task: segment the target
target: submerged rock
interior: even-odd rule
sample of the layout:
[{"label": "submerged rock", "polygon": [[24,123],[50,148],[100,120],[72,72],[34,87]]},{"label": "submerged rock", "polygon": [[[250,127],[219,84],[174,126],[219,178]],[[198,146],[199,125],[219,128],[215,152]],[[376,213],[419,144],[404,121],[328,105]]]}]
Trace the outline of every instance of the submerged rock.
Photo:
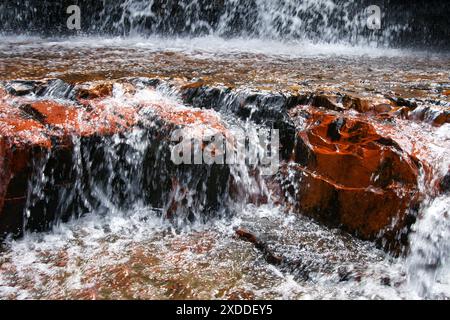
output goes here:
[{"label": "submerged rock", "polygon": [[284,258],[276,254],[271,250],[266,242],[259,238],[254,234],[247,230],[242,228],[238,228],[236,232],[237,237],[248,242],[252,243],[255,247],[257,249],[263,254],[266,261],[271,264],[275,265],[279,265],[284,262]]}]

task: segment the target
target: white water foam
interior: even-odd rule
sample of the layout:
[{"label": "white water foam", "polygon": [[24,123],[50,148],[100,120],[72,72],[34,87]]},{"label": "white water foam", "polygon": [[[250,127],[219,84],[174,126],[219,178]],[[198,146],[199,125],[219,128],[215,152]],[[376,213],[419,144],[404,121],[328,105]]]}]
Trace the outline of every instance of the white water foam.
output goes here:
[{"label": "white water foam", "polygon": [[143,50],[150,52],[164,52],[164,51],[185,53],[201,58],[209,59],[219,56],[246,54],[262,55],[279,57],[294,58],[324,56],[341,56],[374,58],[381,57],[400,57],[405,56],[433,58],[441,58],[443,54],[433,53],[403,49],[384,48],[368,45],[353,46],[345,43],[334,43],[314,42],[306,40],[297,40],[285,41],[251,38],[234,38],[226,39],[215,36],[209,36],[188,38],[184,37],[165,37],[153,36],[144,38],[139,36],[126,38],[118,37],[109,38],[99,37],[79,37],[55,39],[47,38],[21,36],[17,37],[3,36],[0,42],[0,53],[8,54],[13,46],[15,54],[44,48],[48,50],[53,48],[72,49],[81,48],[102,49],[125,48]]}]

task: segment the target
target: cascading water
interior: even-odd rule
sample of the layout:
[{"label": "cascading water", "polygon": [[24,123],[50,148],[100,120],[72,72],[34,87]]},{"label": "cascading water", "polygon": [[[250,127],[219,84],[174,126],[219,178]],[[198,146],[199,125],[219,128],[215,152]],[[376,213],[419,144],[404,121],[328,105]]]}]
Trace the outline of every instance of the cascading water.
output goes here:
[{"label": "cascading water", "polygon": [[[0,4],[0,30],[7,32],[21,31],[29,34],[55,32],[67,34],[65,9],[70,5],[77,4],[83,9],[82,21],[84,33],[132,36],[147,36],[157,34],[165,36],[214,36],[225,37],[266,38],[284,41],[301,40],[331,43],[341,42],[361,45],[374,44],[378,46],[418,46],[425,47],[430,46],[448,48],[446,38],[448,31],[445,26],[447,4],[441,2],[436,6],[428,1],[422,1],[411,4],[405,4],[396,0],[386,0],[375,3],[380,6],[383,28],[376,30],[367,29],[367,20],[371,13],[368,9],[373,3],[368,0],[358,1],[336,0],[285,0],[281,1],[261,0],[233,0],[211,1],[200,0],[188,1],[141,0],[101,1],[61,1],[50,3],[37,0],[27,0],[25,4],[18,0]],[[425,23],[429,18],[440,19],[431,28]]]},{"label": "cascading water", "polygon": [[450,198],[446,196],[431,200],[424,209],[422,219],[418,222],[414,228],[414,233],[410,239],[412,245],[411,252],[407,259],[409,280],[412,287],[421,297],[428,298],[445,297],[445,287],[449,274],[449,258],[448,254],[449,250],[448,243],[449,233],[450,227],[448,219],[448,211],[450,207]]},{"label": "cascading water", "polygon": [[[75,136],[72,141],[74,152],[69,162],[63,164],[66,168],[60,169],[61,155],[59,151],[47,153],[36,164],[30,183],[26,211],[26,219],[38,222],[42,220],[42,215],[51,215],[49,222],[59,222],[63,219],[80,216],[87,212],[105,213],[127,211],[148,206],[162,213],[163,217],[173,219],[180,228],[189,221],[202,220],[209,214],[219,216],[222,209],[234,207],[232,203],[245,203],[250,196],[268,197],[268,192],[264,186],[264,180],[258,177],[258,173],[251,173],[257,163],[247,166],[245,157],[228,169],[223,169],[224,165],[198,166],[177,168],[171,161],[171,142],[159,138],[164,131],[169,138],[171,133],[155,119],[152,110],[141,109],[142,125],[128,133],[116,134],[110,137],[89,139]],[[157,91],[144,88],[135,93],[136,99],[142,99],[149,103],[156,102],[173,105],[182,110],[186,108],[170,93],[164,94],[159,92],[171,92],[163,86]],[[59,81],[56,90],[53,84],[43,93],[42,100],[50,96],[72,96]],[[123,90],[117,84],[114,89],[115,95],[112,99],[121,104],[132,103],[133,98],[123,97]],[[260,145],[252,144],[258,141],[258,132],[253,128],[245,132],[252,132],[249,148],[255,150]],[[228,128],[232,137],[237,125],[247,126],[233,121],[234,125]],[[230,187],[226,181],[232,179],[234,192],[239,198],[234,199]],[[50,214],[44,212],[53,201],[52,210],[57,211]]]},{"label": "cascading water", "polygon": [[[450,201],[450,197],[448,193],[437,197],[430,192],[428,185],[422,181],[421,184],[424,193],[428,195],[422,206],[422,213],[420,218],[417,223],[413,226],[413,232],[410,238],[411,247],[407,260],[409,282],[412,287],[421,297],[430,298],[441,297],[445,296],[445,285],[448,281],[450,266],[448,240],[450,236],[450,224],[449,219]],[[450,150],[444,145],[440,147],[443,151],[434,164],[434,169],[436,172],[434,183],[439,179],[445,176],[450,165]],[[440,133],[444,135],[448,141],[449,135],[448,128],[444,128]]]},{"label": "cascading water", "polygon": [[[404,5],[395,0],[381,1],[382,29],[367,29],[367,8],[373,1],[313,0],[194,0],[48,1],[18,0],[0,3],[0,112],[4,112],[2,99],[9,99],[24,118],[40,121],[50,138],[65,136],[54,148],[34,147],[27,183],[14,183],[12,188],[25,188],[23,218],[14,231],[23,237],[16,239],[9,235],[0,248],[0,298],[245,298],[330,299],[450,298],[449,217],[450,197],[446,178],[450,164],[450,127],[447,120],[449,87],[448,28],[445,20],[449,3]],[[407,219],[414,219],[403,254],[397,257],[380,249],[375,243],[358,239],[358,232],[347,233],[338,225],[325,225],[297,213],[297,194],[311,172],[298,170],[299,163],[291,164],[301,131],[307,129],[311,113],[294,119],[289,112],[299,106],[317,107],[358,119],[370,106],[361,102],[367,97],[385,100],[375,105],[382,113],[381,121],[368,111],[367,119],[383,137],[376,140],[383,151],[390,148],[404,162],[406,152],[428,163],[419,163],[418,204]],[[221,128],[231,140],[244,131],[247,135],[244,146],[262,152],[258,134],[273,128],[280,129],[280,174],[264,177],[261,163],[251,163],[244,157],[232,165],[175,165],[171,159],[171,132],[184,126],[194,137],[211,125]],[[87,111],[105,108],[104,118],[117,117],[126,122],[128,113],[117,115],[119,107],[136,110],[138,120],[126,130],[106,134],[82,135],[92,129],[75,127],[67,140],[64,126],[45,125],[46,117],[33,110],[34,102],[50,102]],[[74,3],[81,7],[81,31],[67,30],[65,9]],[[85,89],[96,83],[113,83],[110,96]],[[258,236],[256,245],[237,239],[236,230],[245,235],[247,231]],[[393,173],[395,193],[405,193],[404,182]],[[325,134],[339,135],[344,122],[337,120]],[[358,93],[351,106],[359,111],[345,109],[346,100],[352,93]],[[326,100],[316,92],[330,92],[337,100]],[[109,132],[99,118],[95,130]],[[387,173],[397,169],[394,163],[386,163]],[[389,99],[396,102],[396,109],[389,113]],[[11,197],[12,210],[18,210],[14,203],[22,197]],[[7,159],[0,144],[0,163]],[[10,128],[0,121],[0,134]],[[405,107],[413,116],[404,120]],[[332,200],[338,202],[337,190]],[[338,190],[347,187],[336,183]],[[6,176],[1,168],[0,179]]]},{"label": "cascading water", "polygon": [[[272,197],[265,178],[255,175],[254,167],[242,159],[217,179],[218,171],[198,169],[176,171],[168,159],[169,142],[161,143],[156,133],[165,130],[150,111],[142,108],[142,125],[129,132],[89,141],[84,138],[73,137],[73,154],[66,163],[65,176],[61,176],[61,169],[55,161],[60,154],[40,153],[33,167],[25,213],[25,228],[36,231],[45,230],[52,226],[51,233],[25,233],[24,239],[8,242],[6,252],[2,255],[1,295],[5,297],[27,298],[36,297],[112,297],[177,297],[188,298],[247,294],[238,287],[250,288],[256,297],[313,298],[355,298],[360,296],[386,298],[446,297],[448,285],[445,275],[448,267],[447,250],[448,225],[444,223],[449,197],[444,195],[424,202],[422,212],[411,237],[411,252],[408,257],[395,259],[375,248],[372,244],[353,239],[344,233],[325,228],[306,218],[284,213],[285,208],[266,201]],[[156,90],[147,85],[152,82],[139,78],[137,91],[131,97],[124,92],[126,85],[115,84],[110,102],[119,101],[123,106],[142,99],[150,104],[163,102],[185,110],[198,110],[183,105],[181,94],[162,83]],[[250,229],[258,234],[266,234],[267,247],[274,256],[281,255],[285,261],[282,266],[256,265],[253,249],[232,236],[235,227]],[[250,104],[247,120],[243,121],[230,117],[241,94],[226,97],[215,112],[230,130],[237,127],[251,133],[257,126],[251,119],[262,111],[260,103]],[[202,283],[195,284],[179,276],[180,261],[185,261],[184,272],[196,274],[200,270],[223,273],[231,272],[237,275],[227,275],[231,281],[220,295],[215,289],[206,276]],[[60,82],[52,82],[37,100],[54,96],[64,99],[75,96]],[[107,273],[121,279],[123,272],[130,274],[140,289],[109,283]],[[446,146],[431,146],[441,149],[435,153],[435,170],[441,168],[444,175],[448,153]],[[159,283],[173,279],[183,287],[195,286],[195,292],[186,289],[159,291]],[[147,277],[159,268],[167,268],[144,293],[141,286],[148,286]],[[233,261],[231,250],[244,258],[237,263],[219,265],[224,255]],[[211,199],[206,196],[212,187],[216,193],[212,202],[219,203],[205,219]],[[235,190],[217,188],[223,179],[232,181]],[[95,271],[98,266],[92,262],[97,254],[103,257],[102,267],[105,271]],[[448,128],[444,126],[429,136],[436,134],[446,136]],[[174,188],[165,189],[164,184],[172,184],[173,178],[179,179]],[[60,280],[69,288],[65,293],[58,290]],[[185,245],[196,249],[187,256],[183,251]],[[201,250],[208,250],[208,263],[201,262],[205,257]],[[30,281],[35,284],[30,290],[23,281]],[[258,140],[256,133],[248,139],[250,143]],[[287,182],[298,180],[294,176],[288,175]],[[255,271],[261,282],[253,282]],[[34,275],[32,279],[25,276],[28,272]],[[159,256],[153,256],[153,250],[157,250]],[[124,257],[121,249],[129,253]],[[58,269],[66,270],[63,276]],[[235,279],[238,274],[245,278]],[[429,185],[424,180],[423,188]]]},{"label": "cascading water", "polygon": [[[211,35],[226,36],[242,36],[293,39],[315,39],[327,41],[335,41],[342,40],[345,35],[356,36],[356,30],[363,27],[366,21],[361,13],[356,13],[355,7],[351,2],[338,3],[330,0],[312,1],[271,1],[267,0],[247,1],[240,1],[232,0],[217,4],[206,5],[201,1],[190,1],[167,4],[157,1],[136,0],[138,1],[125,1],[119,7],[120,20],[111,22],[111,30],[124,34],[140,34],[161,32],[165,34]],[[108,5],[102,15],[106,26],[111,18]],[[355,13],[354,18],[348,15]],[[175,12],[175,19],[171,16]],[[116,5],[113,10],[117,10]]]}]

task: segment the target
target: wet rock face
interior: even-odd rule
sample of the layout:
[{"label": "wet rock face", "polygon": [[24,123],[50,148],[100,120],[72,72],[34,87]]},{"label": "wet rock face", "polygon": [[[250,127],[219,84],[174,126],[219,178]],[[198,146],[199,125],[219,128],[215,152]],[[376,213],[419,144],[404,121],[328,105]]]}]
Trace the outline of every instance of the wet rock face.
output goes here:
[{"label": "wet rock face", "polygon": [[[280,129],[282,154],[286,164],[276,182],[269,184],[275,194],[280,196],[281,201],[294,208],[297,212],[311,216],[330,226],[342,228],[365,240],[376,240],[387,249],[398,250],[406,244],[409,227],[414,223],[421,197],[418,186],[419,170],[423,169],[427,180],[435,174],[430,169],[426,153],[413,151],[416,147],[410,148],[418,137],[402,138],[406,134],[396,126],[397,121],[412,121],[439,127],[445,123],[445,108],[401,98],[383,97],[374,98],[356,95],[308,92],[290,95],[253,94],[249,92],[233,92],[229,90],[196,86],[183,89],[183,97],[189,104],[219,109]],[[446,183],[443,179],[440,188],[445,191]],[[414,132],[419,136],[424,133]]]},{"label": "wet rock face", "polygon": [[316,218],[323,222],[333,226],[340,226],[364,239],[373,240],[382,238],[392,243],[400,239],[398,233],[410,224],[418,192],[417,181],[420,165],[418,160],[408,155],[394,140],[381,136],[368,121],[343,114],[305,107],[298,107],[289,112],[295,121],[302,124],[298,131],[292,162],[288,165],[295,178],[294,187],[290,189],[291,196],[295,199],[295,207],[301,212]]},{"label": "wet rock face", "polygon": [[[189,126],[193,128],[203,126],[225,131],[221,120],[211,112],[199,110],[180,109],[161,100],[150,98],[156,93],[151,85],[145,91],[150,97],[135,97],[136,84],[126,82],[113,85],[120,91],[118,100],[113,96],[112,83],[89,84],[74,86],[51,80],[47,82],[9,83],[0,89],[0,237],[9,233],[20,234],[24,228],[39,231],[48,229],[53,223],[94,210],[108,211],[105,201],[112,207],[125,210],[139,203],[162,209],[162,213],[171,219],[177,219],[181,215],[186,219],[192,219],[195,212],[203,210],[204,216],[217,211],[228,187],[229,170],[218,165],[208,166],[175,166],[170,160],[170,137],[173,129]],[[193,200],[191,192],[201,192],[203,187],[209,190]]]},{"label": "wet rock face", "polygon": [[316,107],[334,111],[340,111],[353,110],[365,115],[371,116],[375,116],[389,120],[396,118],[428,123],[438,127],[446,123],[450,123],[450,112],[448,108],[448,104],[444,101],[421,101],[418,103],[413,100],[409,100],[399,97],[365,97],[356,95],[324,93],[313,93],[308,97],[299,98],[299,104],[306,104],[300,102],[308,101],[310,105]]},{"label": "wet rock face", "polygon": [[[380,241],[387,249],[398,249],[403,245],[421,199],[418,184],[419,171],[423,169],[428,176],[434,173],[428,169],[426,156],[411,149],[398,132],[394,121],[424,121],[439,127],[445,123],[418,116],[428,109],[409,101],[351,96],[346,94],[300,93],[295,95],[238,90],[195,83],[170,82],[141,78],[83,83],[72,85],[59,80],[31,81],[11,81],[0,86],[0,234],[23,232],[25,213],[27,229],[44,230],[54,222],[95,210],[107,213],[112,207],[127,210],[139,203],[161,209],[161,214],[174,221],[181,216],[186,220],[201,219],[216,214],[226,206],[225,201],[231,197],[247,201],[268,201],[265,197],[258,194],[242,197],[247,191],[238,189],[227,165],[176,166],[170,160],[169,137],[175,128],[188,128],[198,133],[208,127],[228,135],[227,127],[218,114],[224,114],[280,130],[280,152],[282,167],[277,177],[267,178],[268,187],[274,192],[274,199],[299,213],[308,215],[328,225],[341,228],[363,239]],[[159,85],[178,91],[186,107],[180,108],[164,100],[154,88]],[[436,188],[448,193],[448,177],[444,177]]]}]

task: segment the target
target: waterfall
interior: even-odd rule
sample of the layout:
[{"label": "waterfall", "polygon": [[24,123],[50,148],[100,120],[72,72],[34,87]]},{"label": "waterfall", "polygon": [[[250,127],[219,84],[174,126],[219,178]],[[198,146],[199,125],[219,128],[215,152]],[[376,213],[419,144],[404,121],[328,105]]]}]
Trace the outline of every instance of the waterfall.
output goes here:
[{"label": "waterfall", "polygon": [[[81,8],[81,34],[105,34],[125,36],[147,36],[156,34],[166,36],[197,36],[212,35],[222,37],[242,37],[278,39],[283,41],[304,40],[319,42],[341,42],[361,45],[374,43],[378,46],[418,46],[422,47],[431,46],[444,49],[448,46],[448,29],[445,22],[450,5],[446,3],[433,4],[428,1],[420,1],[413,4],[405,4],[395,0],[386,0],[376,3],[380,9],[381,28],[372,30],[368,26],[368,19],[372,13],[368,9],[373,3],[368,0],[357,1],[337,0],[283,0],[279,1],[265,0],[176,0],[172,1],[160,0],[104,0],[92,2],[84,0],[55,2],[36,0],[15,0],[0,4],[0,31],[11,33],[45,34],[54,36],[58,34],[67,35],[73,34],[66,26],[67,15],[66,10],[69,5],[76,4]],[[436,21],[432,26],[426,23],[430,18]]]},{"label": "waterfall", "polygon": [[448,144],[450,140],[450,126],[446,125],[439,129],[438,133],[446,143],[435,149],[436,157],[433,162],[434,170],[434,176],[431,182],[420,181],[422,192],[426,195],[426,199],[423,201],[418,220],[413,227],[410,236],[410,250],[406,261],[409,283],[412,288],[420,297],[429,298],[440,298],[445,295],[445,289],[440,288],[450,285],[449,281],[450,267],[450,194],[448,192],[437,196],[432,186],[443,182],[446,176],[450,167],[450,148]]},{"label": "waterfall", "polygon": [[445,295],[445,291],[441,291],[440,285],[449,285],[448,280],[450,269],[450,246],[449,242],[450,236],[450,220],[449,216],[450,198],[448,195],[430,200],[425,206],[422,217],[413,228],[413,233],[410,237],[411,247],[411,252],[407,259],[409,281],[412,288],[420,297],[429,298],[439,298]]},{"label": "waterfall", "polygon": [[[105,298],[236,298],[401,298],[448,299],[450,295],[450,148],[449,99],[450,2],[425,0],[405,4],[400,0],[76,0],[9,0],[0,2],[0,165],[0,202],[0,298],[73,298],[82,293]],[[223,152],[216,143],[231,147],[234,163],[202,163],[205,150],[215,157]],[[67,28],[68,6],[80,7],[80,31]],[[258,161],[265,152],[276,159],[277,174],[264,175],[269,166]],[[380,9],[380,28],[369,28],[372,4]],[[281,140],[276,148],[267,147],[274,138]],[[181,139],[174,133],[181,130],[188,135]],[[194,163],[175,162],[190,157]]]},{"label": "waterfall", "polygon": [[[173,144],[168,139],[173,129],[168,128],[155,116],[152,108],[143,108],[140,113],[141,124],[130,131],[103,137],[87,137],[73,136],[70,142],[71,148],[54,148],[36,153],[29,184],[25,213],[24,229],[35,231],[47,230],[51,226],[88,213],[94,213],[99,215],[115,212],[131,212],[147,207],[159,212],[162,217],[173,221],[175,225],[181,228],[190,222],[207,220],[210,216],[219,217],[223,214],[230,214],[256,197],[270,199],[264,180],[260,175],[259,162],[249,162],[248,156],[238,156],[233,164],[221,164],[175,165],[171,159]],[[135,99],[142,99],[148,104],[161,103],[185,110],[191,110],[182,104],[177,94],[164,85],[154,89],[140,83],[140,89],[131,97],[125,97],[121,85],[115,84],[114,95],[110,101],[113,113],[114,101],[122,106],[135,103]],[[248,138],[245,146],[235,146],[257,152],[261,148],[257,127],[247,122],[235,120],[230,124],[218,113],[212,111],[226,126],[228,137],[232,139],[245,130]],[[57,80],[43,91],[38,99],[44,99],[50,97],[63,99],[74,95],[69,89],[75,89]],[[199,129],[189,129],[195,135]]]}]

